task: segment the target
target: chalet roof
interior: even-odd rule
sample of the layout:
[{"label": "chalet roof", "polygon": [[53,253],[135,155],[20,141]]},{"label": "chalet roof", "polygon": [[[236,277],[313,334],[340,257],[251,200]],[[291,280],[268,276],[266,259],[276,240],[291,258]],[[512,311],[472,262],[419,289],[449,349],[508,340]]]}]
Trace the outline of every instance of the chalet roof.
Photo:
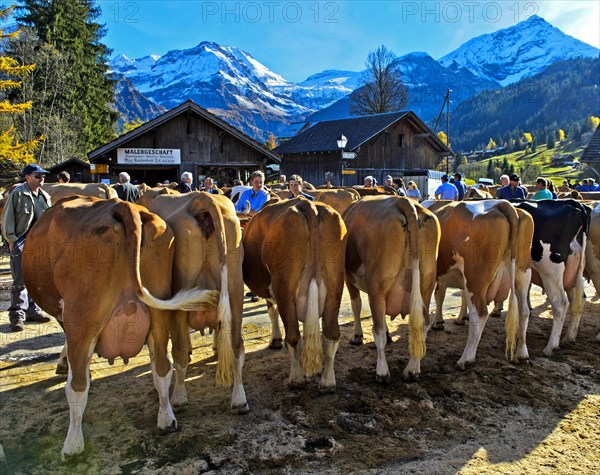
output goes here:
[{"label": "chalet roof", "polygon": [[345,151],[353,151],[379,134],[392,125],[401,120],[408,120],[421,132],[440,153],[453,154],[425,124],[411,111],[399,111],[397,112],[318,122],[295,136],[281,143],[274,151],[279,154],[313,153],[338,151],[337,140],[342,134],[349,139]]},{"label": "chalet roof", "polygon": [[227,132],[243,143],[277,163],[280,163],[281,157],[269,150],[261,144],[192,101],[191,99],[162,114],[131,131],[121,136],[105,145],[98,148],[89,153],[88,156],[91,161],[119,147],[133,139],[140,136],[179,115],[190,111],[202,117],[215,126]]},{"label": "chalet roof", "polygon": [[588,145],[581,156],[580,161],[588,163],[591,162],[600,162],[600,124],[597,128]]},{"label": "chalet roof", "polygon": [[55,170],[60,169],[66,166],[71,164],[75,165],[79,165],[85,168],[90,168],[90,164],[87,162],[78,158],[74,157],[72,158],[64,161],[60,163],[54,165],[50,167],[45,167],[48,171],[52,172]]}]

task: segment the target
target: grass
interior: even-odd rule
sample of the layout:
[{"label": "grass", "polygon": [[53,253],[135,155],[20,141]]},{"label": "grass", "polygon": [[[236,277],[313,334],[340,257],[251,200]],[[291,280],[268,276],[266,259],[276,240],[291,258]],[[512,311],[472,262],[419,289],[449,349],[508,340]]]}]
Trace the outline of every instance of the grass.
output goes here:
[{"label": "grass", "polygon": [[[479,170],[484,169],[484,174],[489,162],[500,163],[501,167],[505,157],[509,165],[514,165],[515,172],[520,174],[520,170],[532,166],[540,168],[540,175],[550,179],[557,184],[562,184],[562,180],[569,179],[574,180],[596,175],[583,164],[576,168],[569,166],[558,166],[552,163],[552,157],[558,155],[571,154],[578,160],[581,156],[586,146],[579,141],[569,143],[559,144],[555,148],[548,150],[546,144],[538,145],[535,152],[531,153],[527,153],[524,151],[519,151],[497,156],[479,161],[475,164]],[[465,183],[473,184],[476,180],[467,178]]]}]

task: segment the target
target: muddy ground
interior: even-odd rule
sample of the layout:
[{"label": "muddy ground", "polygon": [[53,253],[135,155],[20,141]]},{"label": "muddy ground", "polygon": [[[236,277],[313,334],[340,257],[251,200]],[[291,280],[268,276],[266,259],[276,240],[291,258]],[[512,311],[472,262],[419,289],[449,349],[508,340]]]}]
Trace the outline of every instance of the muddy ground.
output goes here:
[{"label": "muddy ground", "polygon": [[395,341],[386,351],[393,381],[385,387],[375,382],[375,355],[368,307],[363,309],[364,346],[349,346],[352,331],[350,304],[346,293],[340,313],[342,339],[335,363],[337,386],[336,394],[320,395],[315,381],[302,390],[290,391],[286,385],[290,360],[286,350],[267,350],[269,331],[265,302],[245,303],[244,333],[247,353],[243,379],[251,411],[242,417],[229,413],[230,391],[214,387],[215,365],[210,338],[193,333],[194,352],[187,379],[189,405],[176,413],[180,427],[175,433],[159,434],[156,428],[157,396],[153,386],[146,349],[126,366],[120,361],[110,368],[104,359],[93,358],[90,397],[84,417],[85,454],[62,464],[59,455],[68,428],[69,412],[64,392],[65,377],[53,374],[63,337],[57,324],[27,325],[24,333],[10,333],[7,314],[9,277],[1,278],[0,311],[0,441],[6,454],[6,463],[0,463],[0,473],[54,474],[65,473],[91,474],[306,473],[430,474],[551,473],[600,473],[600,344],[595,339],[600,321],[600,302],[590,286],[577,342],[556,352],[552,359],[541,356],[551,329],[550,310],[539,290],[533,297],[534,314],[528,332],[530,363],[514,365],[505,360],[503,319],[491,319],[484,331],[475,366],[463,372],[455,367],[466,341],[467,327],[453,325],[459,304],[455,292],[445,304],[446,330],[429,332],[420,381],[406,384],[400,377],[407,360],[407,323],[398,319],[390,324]]}]

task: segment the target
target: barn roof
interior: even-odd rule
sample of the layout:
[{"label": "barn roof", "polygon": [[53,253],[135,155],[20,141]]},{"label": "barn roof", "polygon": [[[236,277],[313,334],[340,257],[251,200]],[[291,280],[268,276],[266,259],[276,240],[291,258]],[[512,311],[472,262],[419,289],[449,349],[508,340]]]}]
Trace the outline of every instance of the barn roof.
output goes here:
[{"label": "barn roof", "polygon": [[600,124],[596,129],[588,145],[581,156],[580,161],[588,163],[591,162],[600,162]]},{"label": "barn roof", "polygon": [[54,165],[50,167],[45,167],[48,171],[52,172],[55,170],[64,168],[67,165],[73,164],[74,165],[80,165],[81,167],[89,169],[91,165],[87,162],[78,158],[74,157]]},{"label": "barn roof", "polygon": [[427,138],[438,151],[450,155],[454,155],[425,124],[411,111],[399,111],[397,112],[318,122],[295,136],[281,143],[274,151],[279,154],[313,153],[338,151],[337,140],[342,134],[349,139],[345,150],[353,151],[379,134],[383,132],[390,126],[401,120],[408,120]]},{"label": "barn roof", "polygon": [[269,150],[261,144],[234,127],[203,108],[191,100],[189,100],[162,114],[131,131],[121,136],[105,145],[98,148],[89,153],[88,156],[91,161],[116,148],[120,147],[134,138],[138,137],[170,120],[174,117],[190,111],[202,117],[215,126],[227,132],[246,145],[267,157],[276,163],[280,163],[281,157]]}]

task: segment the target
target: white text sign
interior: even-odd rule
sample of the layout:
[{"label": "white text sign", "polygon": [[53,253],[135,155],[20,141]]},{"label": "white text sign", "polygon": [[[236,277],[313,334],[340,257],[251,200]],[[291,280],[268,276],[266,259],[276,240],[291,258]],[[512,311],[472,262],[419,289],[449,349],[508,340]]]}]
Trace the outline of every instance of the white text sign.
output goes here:
[{"label": "white text sign", "polygon": [[161,149],[139,148],[117,148],[117,160],[118,164],[140,165],[176,165],[181,164],[180,149]]}]

